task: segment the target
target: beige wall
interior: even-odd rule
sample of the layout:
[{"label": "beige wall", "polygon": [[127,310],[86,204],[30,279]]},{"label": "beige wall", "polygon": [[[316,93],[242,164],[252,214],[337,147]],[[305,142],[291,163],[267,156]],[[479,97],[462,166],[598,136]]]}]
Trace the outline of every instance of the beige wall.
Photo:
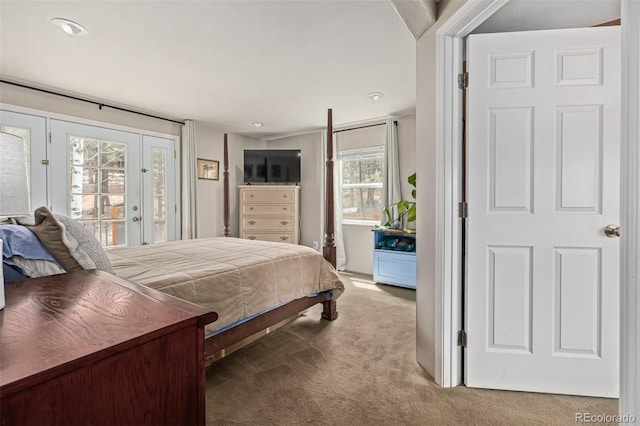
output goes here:
[{"label": "beige wall", "polygon": [[324,217],[323,213],[325,152],[324,154],[323,133],[320,131],[267,141],[266,149],[301,149],[301,157],[300,230],[301,245],[312,247],[313,241],[317,241],[322,248],[324,235]]},{"label": "beige wall", "polygon": [[[357,272],[367,274],[373,274],[373,239],[372,226],[364,225],[350,225],[346,224],[342,226],[345,245],[346,263],[346,270],[352,272]],[[416,117],[412,115],[398,118],[398,141],[400,176],[402,184],[401,188],[403,199],[411,199],[411,187],[407,181],[407,177],[416,171],[416,161],[415,157],[416,141]]]},{"label": "beige wall", "polygon": [[4,83],[0,83],[0,103],[29,108],[65,115],[140,129],[155,132],[173,135],[181,135],[181,124],[156,119],[105,107],[101,110],[96,105],[19,87]]},{"label": "beige wall", "polygon": [[[196,156],[200,158],[219,161],[220,171],[220,179],[216,181],[210,180],[198,179],[196,184],[197,236],[201,238],[207,237],[222,236],[224,231],[223,170],[224,131],[204,124],[196,122]],[[243,155],[244,149],[265,148],[265,143],[260,140],[235,134],[228,134],[229,160],[230,225],[231,236],[238,236],[238,229],[239,215],[237,198],[238,194],[238,185],[242,184],[244,176],[243,167],[244,159]]]},{"label": "beige wall", "polygon": [[419,170],[417,186],[417,197],[419,201],[416,224],[417,232],[417,288],[416,292],[417,316],[416,356],[419,363],[431,376],[435,376],[435,312],[436,308],[435,291],[436,226],[436,130],[436,30],[464,4],[465,0],[448,0],[440,5],[439,17],[435,25],[417,40],[416,51],[417,80],[416,129],[416,166]]}]

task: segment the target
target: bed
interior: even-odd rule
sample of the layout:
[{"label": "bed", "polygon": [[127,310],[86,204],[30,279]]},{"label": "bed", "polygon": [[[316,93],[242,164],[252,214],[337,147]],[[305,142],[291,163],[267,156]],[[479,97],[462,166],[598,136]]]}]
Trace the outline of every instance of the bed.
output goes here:
[{"label": "bed", "polygon": [[229,171],[227,134],[224,134],[224,224],[223,237],[167,242],[145,246],[110,250],[108,254],[116,275],[133,282],[153,288],[203,306],[218,313],[218,321],[206,326],[205,357],[211,357],[228,347],[283,321],[318,303],[323,304],[322,319],[331,321],[337,318],[337,299],[345,289],[335,269],[336,251],[334,242],[332,110],[328,109],[327,120],[326,203],[325,241],[322,255],[313,249],[299,245],[239,239],[230,236]]},{"label": "bed", "polygon": [[226,348],[286,320],[319,303],[324,307],[320,318],[331,321],[338,317],[336,300],[345,288],[335,270],[335,246],[333,238],[333,175],[332,112],[328,109],[328,125],[325,240],[322,254],[308,247],[293,244],[246,240],[230,237],[229,175],[227,135],[224,136],[224,237],[173,241],[137,247],[113,249],[105,252],[90,232],[80,224],[65,216],[52,214],[45,206],[37,209],[32,217],[18,218],[18,226],[2,226],[3,237],[10,243],[3,246],[3,271],[6,257],[15,260],[19,270],[47,275],[84,269],[100,269],[141,285],[149,287],[203,306],[218,313],[218,320],[206,327],[205,357],[211,358]]},{"label": "bed", "polygon": [[[258,331],[261,326],[250,327],[251,321],[260,324],[266,321],[261,316],[269,314],[279,321],[316,303],[324,303],[323,318],[331,320],[336,318],[335,301],[344,289],[342,282],[332,266],[316,250],[300,245],[247,240],[231,237],[216,237],[190,240],[173,241],[138,247],[115,249],[107,252],[117,276],[195,303],[218,313],[218,320],[205,328],[207,342],[206,349],[207,357],[236,341]],[[248,323],[251,330],[239,334],[238,328],[248,327]]]}]

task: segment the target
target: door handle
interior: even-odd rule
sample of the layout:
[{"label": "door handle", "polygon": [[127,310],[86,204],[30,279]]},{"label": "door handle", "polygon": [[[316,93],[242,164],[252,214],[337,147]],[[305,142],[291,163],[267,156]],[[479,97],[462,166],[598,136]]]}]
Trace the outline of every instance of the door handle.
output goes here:
[{"label": "door handle", "polygon": [[249,225],[253,225],[256,224],[256,221],[251,220],[247,222]]},{"label": "door handle", "polygon": [[609,224],[604,228],[604,232],[607,237],[611,238],[620,237],[620,227],[619,225]]}]

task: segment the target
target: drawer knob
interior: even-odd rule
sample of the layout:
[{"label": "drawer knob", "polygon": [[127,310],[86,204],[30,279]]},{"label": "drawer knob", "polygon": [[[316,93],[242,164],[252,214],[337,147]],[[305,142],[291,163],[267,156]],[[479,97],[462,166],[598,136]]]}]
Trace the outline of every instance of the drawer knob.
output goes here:
[{"label": "drawer knob", "polygon": [[290,238],[287,236],[281,236],[280,239],[284,241],[288,240]]},{"label": "drawer knob", "polygon": [[286,221],[281,221],[280,223],[283,225],[286,225],[290,222]]},{"label": "drawer knob", "polygon": [[253,198],[255,196],[252,194],[250,194],[250,198]]},{"label": "drawer knob", "polygon": [[251,240],[255,240],[257,238],[254,236],[248,236],[247,238]]},{"label": "drawer knob", "polygon": [[256,224],[256,221],[250,220],[252,221],[248,221],[249,226],[250,225],[252,225]]},{"label": "drawer knob", "polygon": [[253,207],[250,207],[249,210],[253,210]]},{"label": "drawer knob", "polygon": [[287,198],[287,195],[283,195],[284,198]]}]

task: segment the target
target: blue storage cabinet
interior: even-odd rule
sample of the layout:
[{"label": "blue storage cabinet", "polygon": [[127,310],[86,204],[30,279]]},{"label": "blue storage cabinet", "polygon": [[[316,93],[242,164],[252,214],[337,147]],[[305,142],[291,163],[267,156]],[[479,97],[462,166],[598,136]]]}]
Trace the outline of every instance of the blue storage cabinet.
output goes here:
[{"label": "blue storage cabinet", "polygon": [[383,230],[379,229],[374,229],[374,247],[373,251],[374,261],[374,267],[373,278],[376,282],[415,289],[416,287],[416,266],[415,235],[398,230],[387,229]]}]

